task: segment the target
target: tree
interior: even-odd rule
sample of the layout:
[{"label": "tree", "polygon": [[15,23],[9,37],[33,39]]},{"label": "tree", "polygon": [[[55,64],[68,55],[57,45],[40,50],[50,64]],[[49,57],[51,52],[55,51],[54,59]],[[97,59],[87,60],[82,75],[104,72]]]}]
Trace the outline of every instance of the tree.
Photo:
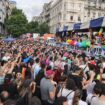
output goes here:
[{"label": "tree", "polygon": [[47,23],[41,23],[39,26],[39,33],[42,35],[46,33],[49,33],[49,27]]},{"label": "tree", "polygon": [[33,33],[40,33],[42,35],[46,33],[49,33],[49,25],[48,27],[47,23],[43,23],[39,24],[36,20],[35,22],[31,21],[33,22],[28,23],[27,30],[28,28],[28,32]]},{"label": "tree", "polygon": [[6,21],[6,26],[8,33],[12,35],[13,37],[17,37],[21,35],[22,34],[26,33],[27,31],[27,26],[28,22],[26,17],[22,11],[23,10],[15,9],[17,8],[13,9],[11,15]]},{"label": "tree", "polygon": [[28,24],[27,26],[28,32],[33,33],[39,33],[39,23],[37,22],[33,22],[33,21],[29,23]]}]

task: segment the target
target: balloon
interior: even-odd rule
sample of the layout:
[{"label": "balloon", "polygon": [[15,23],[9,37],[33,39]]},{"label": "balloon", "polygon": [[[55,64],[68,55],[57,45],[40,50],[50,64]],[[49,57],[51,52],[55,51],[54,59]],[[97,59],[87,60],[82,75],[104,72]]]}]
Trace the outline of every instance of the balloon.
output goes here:
[{"label": "balloon", "polygon": [[70,42],[69,38],[66,42],[69,43],[70,43]]},{"label": "balloon", "polygon": [[87,41],[86,44],[86,46],[90,47],[91,45],[90,41]]},{"label": "balloon", "polygon": [[68,39],[67,42],[68,43],[70,44],[72,41],[73,40]]},{"label": "balloon", "polygon": [[73,42],[72,40],[71,45],[74,45],[74,41]]},{"label": "balloon", "polygon": [[79,42],[77,42],[76,46],[80,47],[79,46]]},{"label": "balloon", "polygon": [[86,42],[84,40],[82,43],[82,47],[86,47]]},{"label": "balloon", "polygon": [[70,44],[72,44],[72,42],[74,41],[70,40]]},{"label": "balloon", "polygon": [[78,43],[79,47],[82,47],[82,43],[78,42],[80,43]]},{"label": "balloon", "polygon": [[76,46],[78,42],[76,41],[74,41],[74,45]]}]

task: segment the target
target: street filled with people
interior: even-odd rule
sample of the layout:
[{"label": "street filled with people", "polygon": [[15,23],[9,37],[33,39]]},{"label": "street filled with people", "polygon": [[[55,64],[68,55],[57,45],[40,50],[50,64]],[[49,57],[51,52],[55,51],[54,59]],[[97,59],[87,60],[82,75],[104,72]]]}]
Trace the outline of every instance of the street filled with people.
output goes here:
[{"label": "street filled with people", "polygon": [[49,45],[44,41],[42,44],[40,40],[28,39],[30,38],[27,38],[23,39],[17,39],[14,41],[10,42],[6,42],[1,39],[0,42],[0,105],[105,105],[105,56],[100,56],[98,60],[94,56],[88,55],[87,56],[85,52],[78,53],[78,51],[74,52],[73,52],[66,47],[58,47]]}]

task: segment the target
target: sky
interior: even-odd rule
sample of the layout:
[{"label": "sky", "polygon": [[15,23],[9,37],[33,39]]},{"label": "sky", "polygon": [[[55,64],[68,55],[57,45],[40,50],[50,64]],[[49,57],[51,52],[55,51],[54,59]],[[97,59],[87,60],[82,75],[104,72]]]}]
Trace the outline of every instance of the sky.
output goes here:
[{"label": "sky", "polygon": [[43,5],[43,4],[48,2],[51,0],[13,0],[17,2],[17,8],[22,9],[25,14],[30,22],[30,20],[31,20],[33,16],[37,16],[41,13]]}]

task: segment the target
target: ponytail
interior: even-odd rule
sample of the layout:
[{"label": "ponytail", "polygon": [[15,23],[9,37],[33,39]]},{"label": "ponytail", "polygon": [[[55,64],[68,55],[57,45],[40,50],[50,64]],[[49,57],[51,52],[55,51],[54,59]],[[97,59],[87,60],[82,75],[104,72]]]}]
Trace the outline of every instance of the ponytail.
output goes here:
[{"label": "ponytail", "polygon": [[72,105],[79,105],[79,100],[81,99],[82,93],[80,90],[76,90],[74,96],[72,103]]}]

